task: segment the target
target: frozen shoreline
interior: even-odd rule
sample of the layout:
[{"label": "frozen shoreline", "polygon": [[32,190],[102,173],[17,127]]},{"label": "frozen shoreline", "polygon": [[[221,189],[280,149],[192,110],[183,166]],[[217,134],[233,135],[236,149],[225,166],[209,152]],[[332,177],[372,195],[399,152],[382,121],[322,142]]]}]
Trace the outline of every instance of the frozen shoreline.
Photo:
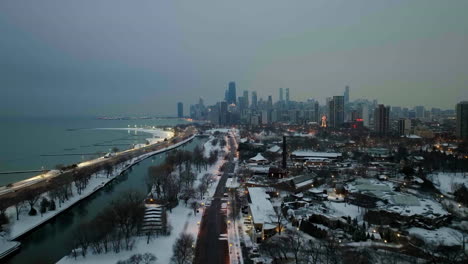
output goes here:
[{"label": "frozen shoreline", "polygon": [[[114,169],[111,175],[107,176],[107,172],[101,171],[93,175],[88,186],[82,191],[81,196],[77,194],[74,187],[74,196],[64,203],[54,211],[47,211],[41,218],[40,214],[33,216],[28,216],[23,211],[22,218],[18,221],[16,221],[15,207],[9,207],[5,213],[13,219],[14,219],[10,225],[11,230],[10,231],[9,241],[12,241],[25,234],[31,231],[37,227],[45,223],[82,200],[86,198],[102,188],[126,170],[132,166],[151,156],[176,148],[189,142],[194,139],[196,135],[193,135],[185,140],[162,149],[147,153],[117,165]],[[0,241],[1,242],[5,241],[4,239]],[[4,252],[0,252],[1,255]]]},{"label": "frozen shoreline", "polygon": [[[118,130],[131,132],[138,133],[138,132],[147,133],[152,135],[152,137],[148,138],[145,139],[151,144],[153,144],[161,142],[166,138],[168,139],[173,137],[175,133],[171,131],[167,131],[159,128],[133,128],[129,127],[127,128],[94,128],[97,130]],[[138,144],[134,147],[138,148],[140,147],[147,146],[144,144]]]}]

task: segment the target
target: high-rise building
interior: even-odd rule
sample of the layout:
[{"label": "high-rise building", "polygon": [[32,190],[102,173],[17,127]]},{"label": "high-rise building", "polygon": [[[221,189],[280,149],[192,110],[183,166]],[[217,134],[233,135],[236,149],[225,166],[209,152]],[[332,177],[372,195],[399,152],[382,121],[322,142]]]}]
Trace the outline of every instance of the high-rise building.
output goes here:
[{"label": "high-rise building", "polygon": [[255,109],[256,107],[257,109],[258,104],[257,97],[257,93],[256,91],[252,91],[252,103],[251,107]]},{"label": "high-rise building", "polygon": [[249,103],[249,94],[247,90],[244,90],[243,93],[243,98],[245,107],[248,108],[250,104]]},{"label": "high-rise building", "polygon": [[348,104],[349,102],[349,86],[347,86],[345,87],[344,98],[344,104]]},{"label": "high-rise building", "polygon": [[468,101],[465,101],[458,103],[456,107],[456,136],[459,138],[464,139],[468,139]]},{"label": "high-rise building", "polygon": [[268,109],[271,109],[272,107],[272,103],[273,105],[272,101],[272,97],[270,94],[268,97],[268,104],[267,102]]},{"label": "high-rise building", "polygon": [[363,124],[365,127],[369,127],[369,108],[367,104],[363,104],[361,107],[361,117],[363,120]]},{"label": "high-rise building", "polygon": [[425,116],[425,110],[424,106],[417,106],[414,108],[415,112],[415,117],[418,118],[424,118]]},{"label": "high-rise building", "polygon": [[234,81],[230,81],[232,82],[229,82],[228,87],[227,96],[226,100],[228,104],[236,104],[236,83]]},{"label": "high-rise building", "polygon": [[286,88],[286,104],[289,104],[290,98],[290,92],[289,88]]},{"label": "high-rise building", "polygon": [[329,116],[328,118],[329,126],[332,127],[338,128],[342,126],[344,122],[344,96],[333,96],[333,97],[329,102]]},{"label": "high-rise building", "polygon": [[389,133],[390,127],[389,128],[390,121],[389,123],[390,115],[390,108],[391,107],[380,104],[374,111],[374,131],[380,135],[385,135]]},{"label": "high-rise building", "polygon": [[279,102],[283,102],[284,101],[283,94],[283,88],[279,88]]},{"label": "high-rise building", "polygon": [[220,113],[219,117],[220,121],[219,123],[222,125],[224,125],[228,124],[228,103],[225,101],[224,101],[220,103]]},{"label": "high-rise building", "polygon": [[409,135],[411,130],[411,120],[409,119],[405,119],[401,118],[403,119],[399,119],[398,124],[398,129],[399,135]]},{"label": "high-rise building", "polygon": [[178,102],[177,104],[177,108],[178,118],[182,118],[184,117],[183,110],[183,104],[182,102]]},{"label": "high-rise building", "polygon": [[316,100],[314,107],[314,122],[317,122],[318,123],[320,118],[319,111],[319,104]]}]

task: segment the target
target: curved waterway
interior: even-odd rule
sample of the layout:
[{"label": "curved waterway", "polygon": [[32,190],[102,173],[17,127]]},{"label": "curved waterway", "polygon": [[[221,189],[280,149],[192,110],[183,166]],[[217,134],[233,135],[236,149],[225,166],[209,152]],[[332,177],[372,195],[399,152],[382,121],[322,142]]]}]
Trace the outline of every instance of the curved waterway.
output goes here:
[{"label": "curved waterway", "polygon": [[[6,260],[7,264],[44,264],[55,263],[70,252],[72,247],[71,242],[73,238],[73,233],[81,222],[92,220],[102,209],[106,207],[124,191],[130,189],[138,190],[142,192],[147,192],[147,187],[145,181],[147,174],[148,167],[162,163],[169,152],[165,152],[151,157],[141,162],[119,176],[113,181],[89,197],[42,226],[20,239],[22,247],[17,254]],[[196,137],[192,142],[178,148],[180,149],[193,150],[195,146],[202,144],[204,140]]]}]

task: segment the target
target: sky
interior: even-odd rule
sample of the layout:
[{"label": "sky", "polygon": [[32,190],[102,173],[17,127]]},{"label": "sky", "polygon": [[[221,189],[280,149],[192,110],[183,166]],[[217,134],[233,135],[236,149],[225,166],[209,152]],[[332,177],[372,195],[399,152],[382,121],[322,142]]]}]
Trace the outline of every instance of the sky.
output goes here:
[{"label": "sky", "polygon": [[200,96],[209,104],[222,100],[229,81],[236,81],[238,95],[244,90],[255,91],[265,99],[271,94],[275,102],[278,98],[278,87],[290,88],[292,100],[317,99],[324,104],[326,97],[342,94],[346,85],[351,86],[350,99],[365,98],[394,106],[411,106],[420,105],[453,109],[457,102],[468,99],[468,1],[464,0],[371,0],[259,0],[213,1],[147,0],[132,1],[110,0],[82,0],[78,1],[48,0],[1,0],[0,5],[0,116],[76,116],[119,115],[176,115],[176,102],[183,102],[187,111],[189,104],[197,102]]}]

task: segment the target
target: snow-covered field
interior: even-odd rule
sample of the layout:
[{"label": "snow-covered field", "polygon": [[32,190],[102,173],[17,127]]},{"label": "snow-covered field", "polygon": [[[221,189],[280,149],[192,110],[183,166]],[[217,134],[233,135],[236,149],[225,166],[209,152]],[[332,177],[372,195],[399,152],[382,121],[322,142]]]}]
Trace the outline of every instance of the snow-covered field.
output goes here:
[{"label": "snow-covered field", "polygon": [[[153,239],[147,244],[146,237],[137,238],[134,249],[130,251],[123,251],[117,254],[113,253],[109,254],[89,255],[85,258],[80,257],[76,259],[68,257],[63,258],[57,263],[64,264],[91,263],[115,264],[118,260],[124,260],[135,254],[148,252],[153,254],[158,258],[157,263],[169,263],[172,256],[172,247],[179,235],[184,232],[192,234],[196,238],[198,235],[200,223],[204,208],[201,208],[195,216],[192,209],[186,206],[181,201],[178,206],[172,209],[172,213],[168,211],[168,222],[172,227],[172,231],[170,236],[160,236]],[[217,162],[213,165],[208,167],[207,170],[203,170],[197,174],[197,179],[194,185],[196,186],[203,175],[207,173],[214,175],[219,174],[221,166],[226,162],[223,158],[223,155],[220,155]],[[215,148],[227,153],[229,145],[228,144],[223,148],[219,148],[219,141],[216,146],[212,146],[211,142],[213,138],[212,136],[204,145],[205,150]],[[209,197],[213,196],[220,178],[219,176],[214,176],[215,181],[210,186],[208,191]]]},{"label": "snow-covered field", "polygon": [[360,209],[360,208],[354,205],[346,203],[328,202],[324,202],[327,206],[329,208],[335,212],[333,213],[330,212],[329,214],[332,214],[337,217],[345,216],[346,217],[348,216],[352,218],[352,219],[357,218],[358,221],[362,221],[364,213],[364,209]]},{"label": "snow-covered field", "polygon": [[143,236],[136,239],[136,242],[133,250],[129,251],[122,251],[117,253],[89,255],[85,258],[79,257],[76,259],[66,256],[57,263],[62,264],[94,263],[110,264],[114,264],[120,260],[124,260],[135,254],[142,253],[152,253],[158,258],[156,263],[170,263],[170,259],[172,256],[172,247],[180,233],[184,232],[192,234],[192,235],[197,238],[199,226],[198,223],[201,219],[203,213],[203,209],[196,215],[193,214],[193,210],[188,207],[185,207],[182,202],[181,204],[172,210],[172,214],[168,212],[168,220],[171,224],[173,228],[170,236],[161,236],[154,238],[147,245],[147,238]]},{"label": "snow-covered field", "polygon": [[[463,239],[463,234],[459,231],[451,228],[445,227],[440,228],[435,230],[429,230],[421,228],[414,227],[407,230],[409,234],[421,239],[426,243],[437,246],[439,244],[448,246],[459,245],[461,246]],[[465,245],[468,245],[468,242],[466,238],[468,234],[465,234]]]},{"label": "snow-covered field", "polygon": [[449,195],[453,194],[453,193],[459,185],[463,184],[468,187],[468,173],[446,173],[438,172],[440,173],[428,175],[430,176],[429,177],[433,182],[438,189],[445,195]]}]

